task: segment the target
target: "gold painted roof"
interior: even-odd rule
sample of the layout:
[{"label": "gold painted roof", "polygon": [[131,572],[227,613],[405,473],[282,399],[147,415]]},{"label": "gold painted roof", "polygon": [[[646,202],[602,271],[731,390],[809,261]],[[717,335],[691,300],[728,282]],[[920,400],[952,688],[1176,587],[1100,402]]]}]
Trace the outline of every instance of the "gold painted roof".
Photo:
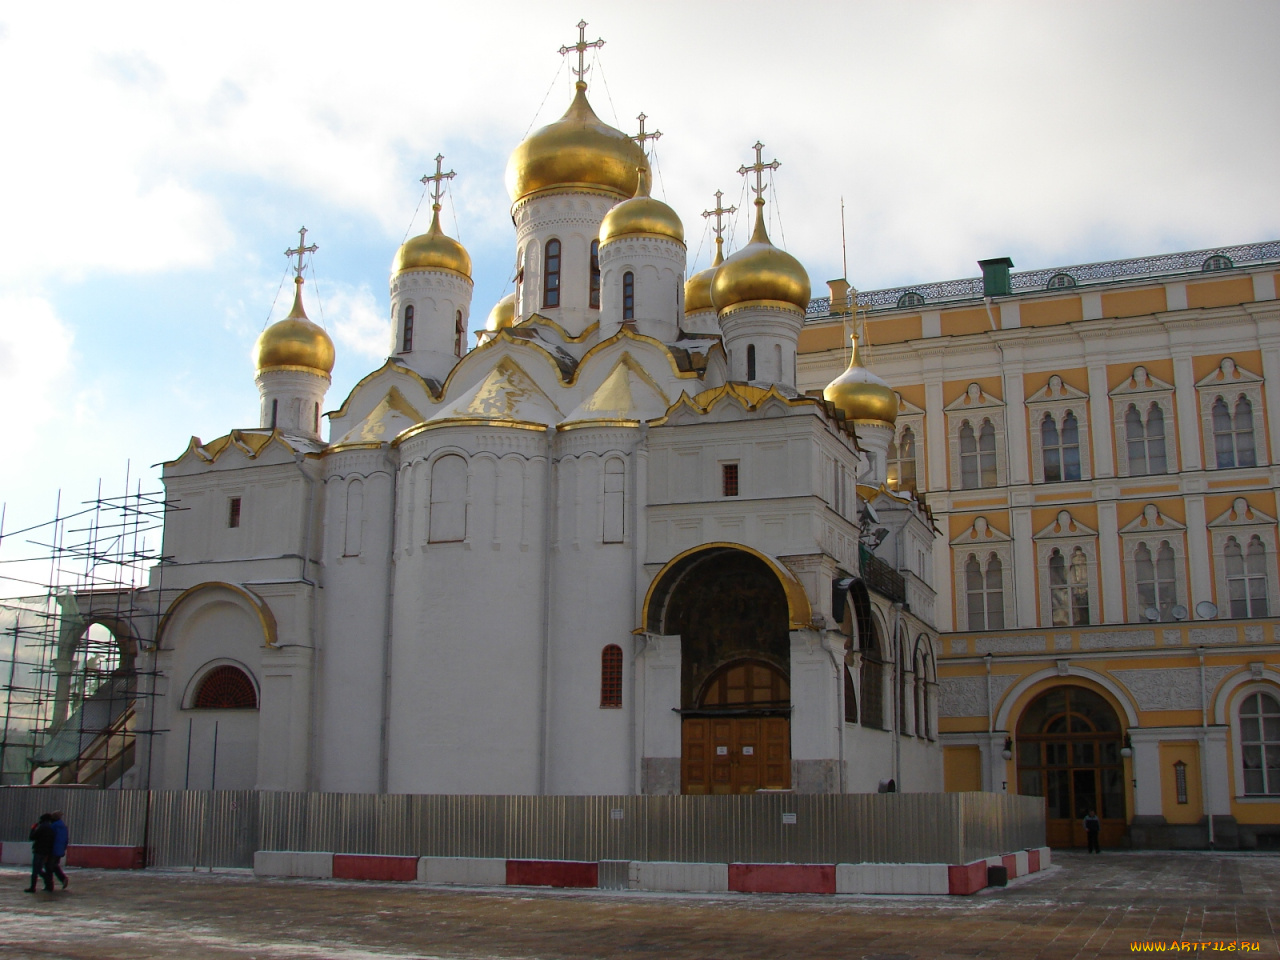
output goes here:
[{"label": "gold painted roof", "polygon": [[422,270],[434,270],[454,273],[467,279],[471,278],[471,259],[466,249],[456,240],[444,234],[439,224],[439,212],[442,207],[438,203],[433,205],[433,215],[428,231],[421,235],[413,237],[400,246],[394,258],[391,271],[393,276],[405,271]]},{"label": "gold painted roof", "polygon": [[711,288],[717,269],[724,261],[722,252],[723,242],[721,238],[716,237],[716,252],[711,266],[689,277],[685,284],[685,314],[689,315],[700,312],[710,311],[714,309],[711,296]]},{"label": "gold painted roof", "polygon": [[811,288],[807,272],[795,257],[772,245],[765,229],[763,217],[764,200],[757,198],[756,222],[751,242],[724,261],[715,274],[711,287],[711,299],[718,313],[738,304],[759,301],[786,303],[804,312],[808,306]]},{"label": "gold painted roof", "polygon": [[599,239],[602,244],[623,236],[653,236],[672,240],[684,245],[684,227],[679,217],[669,205],[650,196],[650,187],[648,171],[641,171],[639,190],[635,197],[617,204],[605,215],[599,230]]},{"label": "gold painted roof", "polygon": [[516,296],[514,292],[499,300],[491,310],[488,316],[485,327],[486,331],[495,332],[512,327],[515,319]]},{"label": "gold painted roof", "polygon": [[853,352],[849,367],[823,390],[823,397],[844,412],[847,420],[879,422],[891,426],[895,423],[898,413],[898,397],[886,382],[864,366],[858,354],[857,338],[853,337]]},{"label": "gold painted roof", "polygon": [[304,368],[327,378],[332,371],[335,360],[335,352],[332,340],[324,329],[307,318],[301,299],[302,277],[295,277],[295,303],[288,316],[270,326],[260,334],[254,349],[256,371],[284,368]]},{"label": "gold painted roof", "polygon": [[555,188],[587,187],[605,190],[622,198],[631,198],[638,192],[640,171],[648,171],[648,162],[642,149],[626,134],[602,122],[595,114],[586,98],[586,84],[579,80],[571,106],[561,119],[538,130],[520,144],[509,158],[506,173],[506,184],[513,202],[517,202],[537,192]]}]

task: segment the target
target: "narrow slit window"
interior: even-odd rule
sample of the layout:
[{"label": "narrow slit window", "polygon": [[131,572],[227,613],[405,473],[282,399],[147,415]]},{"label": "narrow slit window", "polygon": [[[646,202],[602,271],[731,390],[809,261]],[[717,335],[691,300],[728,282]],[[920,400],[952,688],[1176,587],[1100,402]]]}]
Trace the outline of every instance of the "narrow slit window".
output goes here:
[{"label": "narrow slit window", "polygon": [[623,320],[635,319],[635,287],[634,274],[629,271],[624,273],[623,278]]},{"label": "narrow slit window", "polygon": [[739,465],[735,463],[722,464],[722,495],[726,497],[735,497],[739,495]]},{"label": "narrow slit window", "polygon": [[457,310],[455,320],[455,356],[462,357],[465,351],[466,333],[466,324],[463,317],[462,310]]},{"label": "narrow slit window", "polygon": [[746,378],[749,382],[756,380],[756,349],[754,344],[747,345],[746,363],[747,367]]},{"label": "narrow slit window", "polygon": [[1180,760],[1174,763],[1174,771],[1176,795],[1176,800],[1177,804],[1182,805],[1188,804],[1187,771],[1187,765],[1184,761]]},{"label": "narrow slit window", "polygon": [[545,248],[545,255],[543,307],[558,307],[560,303],[561,255],[561,242],[557,239],[552,239],[547,241]]},{"label": "narrow slit window", "polygon": [[241,508],[242,502],[241,497],[230,497],[228,503],[228,526],[231,528],[236,528],[240,526],[241,516]]},{"label": "narrow slit window", "polygon": [[593,240],[590,249],[590,271],[589,306],[593,309],[599,309],[601,296],[601,277],[599,259],[599,240]]},{"label": "narrow slit window", "polygon": [[623,688],[623,657],[621,648],[616,644],[609,644],[603,648],[601,662],[601,685],[600,708],[621,708]]},{"label": "narrow slit window", "polygon": [[406,305],[403,311],[403,323],[402,327],[401,352],[406,353],[411,352],[413,348],[414,318],[415,309],[413,305]]}]

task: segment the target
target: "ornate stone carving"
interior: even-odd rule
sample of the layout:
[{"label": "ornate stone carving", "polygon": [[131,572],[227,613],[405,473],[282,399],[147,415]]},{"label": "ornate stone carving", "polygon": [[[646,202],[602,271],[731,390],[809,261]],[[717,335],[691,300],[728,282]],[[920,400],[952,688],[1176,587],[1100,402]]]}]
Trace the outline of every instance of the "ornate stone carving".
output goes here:
[{"label": "ornate stone carving", "polygon": [[1042,635],[1023,635],[1019,636],[985,636],[974,638],[975,653],[981,655],[986,653],[1043,652],[1046,648],[1046,637]]},{"label": "ornate stone carving", "polygon": [[1090,650],[1156,646],[1155,632],[1151,630],[1121,630],[1119,631],[1104,631],[1082,634],[1081,639],[1081,649]]},{"label": "ornate stone carving", "polygon": [[1190,638],[1192,646],[1207,645],[1234,644],[1239,642],[1239,635],[1236,627],[1205,627],[1190,629]]},{"label": "ornate stone carving", "polygon": [[[1201,708],[1200,672],[1198,668],[1166,668],[1154,667],[1149,669],[1123,670],[1111,671],[1112,675],[1131,693],[1141,711],[1166,710],[1192,710]],[[1228,674],[1236,670],[1235,666],[1205,668],[1205,679],[1208,695],[1211,701],[1216,685]]]},{"label": "ornate stone carving", "polygon": [[[987,678],[983,676],[940,679],[939,715],[946,717],[964,717],[987,716]],[[993,715],[999,708],[1001,699],[1005,693],[1020,677],[1013,675],[992,675],[991,680],[991,707]]]}]

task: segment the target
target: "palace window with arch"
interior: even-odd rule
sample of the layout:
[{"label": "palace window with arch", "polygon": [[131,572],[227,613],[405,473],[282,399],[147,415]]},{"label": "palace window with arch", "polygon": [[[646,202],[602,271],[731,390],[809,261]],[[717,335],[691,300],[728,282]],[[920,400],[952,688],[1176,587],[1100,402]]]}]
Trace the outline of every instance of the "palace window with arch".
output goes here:
[{"label": "palace window with arch", "polygon": [[1186,607],[1189,596],[1186,567],[1186,529],[1184,525],[1162,513],[1156,504],[1150,503],[1143,507],[1142,513],[1120,529],[1124,560],[1128,622],[1171,621],[1176,619],[1173,612],[1175,607]]},{"label": "palace window with arch", "polygon": [[1277,525],[1275,520],[1250,504],[1246,497],[1236,497],[1229,509],[1209,522],[1215,569],[1215,584],[1220,616],[1235,619],[1269,617],[1280,602],[1280,581],[1277,569]]},{"label": "palace window with arch", "polygon": [[1004,607],[1004,563],[1000,557],[993,553],[984,557],[971,553],[965,558],[964,567],[966,626],[969,631],[999,630],[1005,628]]},{"label": "palace window with arch", "polygon": [[1239,700],[1238,725],[1243,794],[1247,796],[1280,796],[1280,700],[1273,689],[1248,692]]},{"label": "palace window with arch", "polygon": [[957,629],[975,631],[1003,629],[1017,625],[1013,602],[1013,570],[1012,541],[1009,535],[992,527],[984,515],[973,519],[972,526],[951,542]]},{"label": "palace window with arch", "polygon": [[887,452],[887,485],[891,490],[915,492],[918,488],[919,464],[918,454],[919,448],[918,440],[920,424],[917,420],[899,424],[895,438],[891,440]]},{"label": "palace window with arch", "polygon": [[1039,584],[1041,625],[1060,627],[1087,625],[1100,622],[1097,546],[1097,532],[1073,517],[1069,510],[1061,510],[1055,520],[1034,536]]},{"label": "palace window with arch", "polygon": [[1078,481],[1090,477],[1090,460],[1087,417],[1088,397],[1084,392],[1064,382],[1061,376],[1054,374],[1043,387],[1028,397],[1027,404],[1034,433],[1031,447],[1032,475],[1035,482],[1049,483]]},{"label": "palace window with arch", "polygon": [[544,250],[543,290],[542,306],[546,308],[556,307],[560,306],[561,259],[562,247],[560,240],[552,238],[546,242]]},{"label": "palace window with arch", "polygon": [[1222,360],[1216,370],[1198,383],[1202,421],[1207,457],[1206,467],[1210,469],[1227,469],[1258,466],[1266,463],[1262,417],[1263,405],[1262,378],[1238,366],[1231,357]]},{"label": "palace window with arch", "polygon": [[1138,365],[1128,378],[1110,392],[1113,412],[1113,425],[1116,443],[1116,472],[1119,477],[1159,475],[1177,471],[1174,393],[1172,385],[1151,375],[1145,366]]},{"label": "palace window with arch", "polygon": [[961,397],[946,406],[951,484],[952,488],[973,489],[996,487],[1005,484],[1005,415],[1004,404],[988,394],[976,383],[972,383]]}]

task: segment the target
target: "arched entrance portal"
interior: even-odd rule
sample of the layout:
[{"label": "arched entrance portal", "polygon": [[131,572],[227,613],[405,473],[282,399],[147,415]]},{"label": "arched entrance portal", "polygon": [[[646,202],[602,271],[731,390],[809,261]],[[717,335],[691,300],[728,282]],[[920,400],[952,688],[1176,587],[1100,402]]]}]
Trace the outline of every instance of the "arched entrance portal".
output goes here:
[{"label": "arched entrance portal", "polygon": [[1086,836],[1081,822],[1090,810],[1096,811],[1102,823],[1100,841],[1105,847],[1120,843],[1126,828],[1123,767],[1120,752],[1124,736],[1116,712],[1102,696],[1082,686],[1064,685],[1046,691],[1027,706],[1017,726],[1018,793],[1045,797],[1048,844],[1055,847],[1085,846]]},{"label": "arched entrance portal", "polygon": [[646,627],[653,632],[681,637],[680,711],[682,719],[681,791],[694,794],[748,793],[761,789],[790,788],[790,631],[794,620],[808,616],[807,598],[793,576],[775,561],[733,544],[713,544],[674,559],[656,580],[646,603]]}]

